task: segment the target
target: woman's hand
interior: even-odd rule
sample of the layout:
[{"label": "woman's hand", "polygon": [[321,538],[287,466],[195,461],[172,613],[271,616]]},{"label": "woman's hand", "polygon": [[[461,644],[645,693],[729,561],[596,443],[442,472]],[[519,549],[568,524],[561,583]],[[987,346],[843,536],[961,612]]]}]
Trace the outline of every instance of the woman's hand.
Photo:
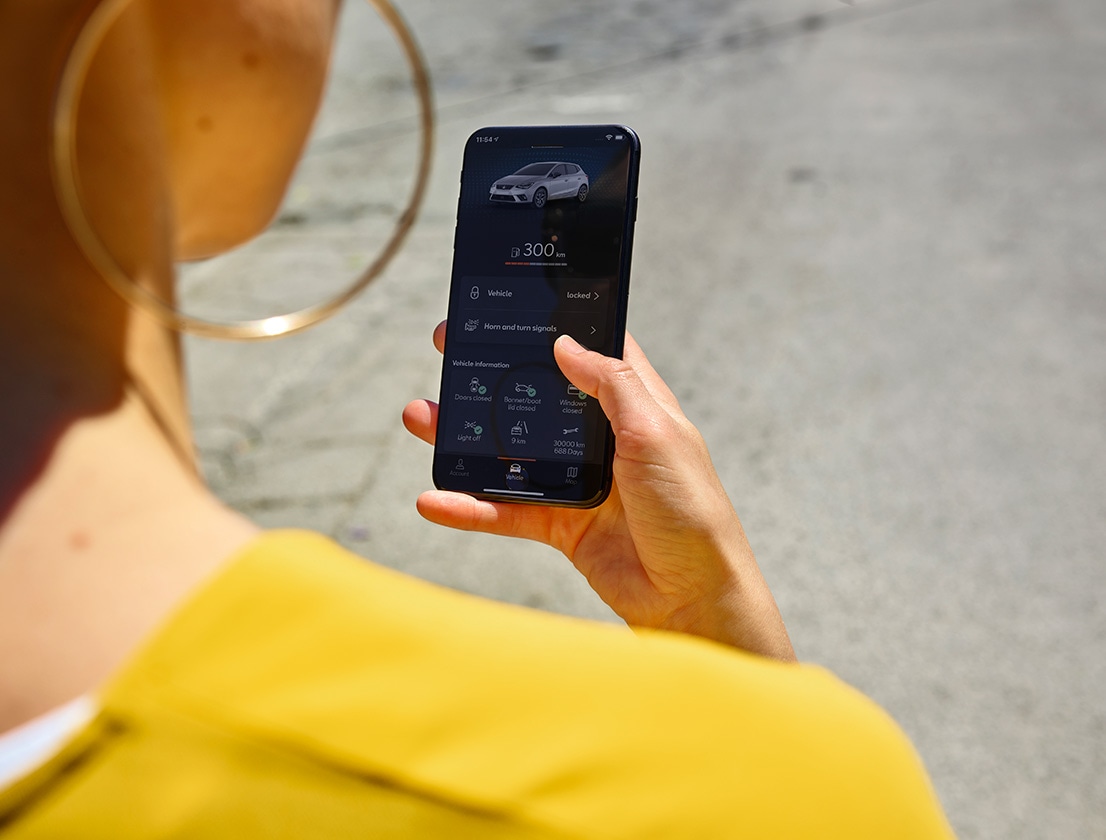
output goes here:
[{"label": "woman's hand", "polygon": [[[702,438],[634,340],[628,334],[624,361],[584,349],[567,335],[554,344],[554,356],[564,375],[578,388],[597,399],[612,424],[616,441],[613,491],[601,506],[587,510],[487,502],[459,493],[429,490],[418,497],[418,510],[427,520],[451,527],[536,540],[560,549],[574,564],[601,598],[630,625],[681,631],[724,642],[749,651],[792,662],[795,657],[776,604],[761,574],[736,514],[716,474]],[[403,415],[405,426],[423,440],[433,443],[438,406],[422,399],[408,404]],[[443,349],[444,322],[434,331],[435,346]]]}]

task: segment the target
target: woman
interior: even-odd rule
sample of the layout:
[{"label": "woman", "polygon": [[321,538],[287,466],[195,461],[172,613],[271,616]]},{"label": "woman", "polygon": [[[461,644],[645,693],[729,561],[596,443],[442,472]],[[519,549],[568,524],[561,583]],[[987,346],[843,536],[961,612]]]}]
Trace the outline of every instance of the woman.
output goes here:
[{"label": "woman", "polygon": [[[215,499],[196,477],[176,334],[124,303],[87,262],[62,219],[50,178],[50,114],[65,55],[97,3],[92,0],[5,0],[0,11],[0,276],[0,734],[0,831],[11,837],[575,836],[942,837],[949,833],[923,771],[905,738],[875,706],[818,669],[797,666],[784,626],[699,436],[632,340],[624,361],[603,358],[562,337],[554,351],[565,376],[603,405],[617,436],[616,492],[595,512],[500,506],[433,491],[418,500],[421,513],[440,524],[539,539],[560,548],[637,633],[489,603],[441,590],[365,563],[315,534],[261,531]],[[337,11],[335,0],[135,0],[105,38],[89,71],[77,121],[79,170],[96,231],[135,281],[171,298],[174,261],[222,252],[260,231],[274,213],[317,107]],[[403,421],[419,437],[432,439],[434,405],[409,404]]]}]

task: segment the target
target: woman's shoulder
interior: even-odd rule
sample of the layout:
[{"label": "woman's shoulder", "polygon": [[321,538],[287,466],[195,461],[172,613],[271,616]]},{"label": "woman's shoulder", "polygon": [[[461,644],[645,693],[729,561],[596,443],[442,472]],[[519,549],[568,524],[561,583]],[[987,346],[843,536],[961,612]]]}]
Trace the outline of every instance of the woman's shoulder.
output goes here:
[{"label": "woman's shoulder", "polygon": [[453,808],[500,815],[582,836],[602,824],[625,836],[713,836],[732,819],[742,819],[744,836],[866,836],[863,825],[884,836],[941,836],[942,818],[920,764],[903,735],[878,707],[819,668],[780,664],[677,634],[646,633],[495,603],[438,587],[364,561],[321,536],[304,532],[272,532],[257,539],[175,615],[103,692],[104,713],[120,731],[204,731],[269,754],[289,750],[301,759]]},{"label": "woman's shoulder", "polygon": [[689,688],[700,683],[714,696],[738,692],[746,702],[778,692],[801,697],[817,695],[822,706],[837,694],[844,705],[874,706],[820,668],[783,664],[690,636],[654,631],[633,631],[623,626],[574,618],[489,600],[436,585],[365,560],[319,534],[306,531],[271,531],[258,536],[168,619],[116,678],[108,692],[113,696],[186,681],[192,693],[204,689],[224,702],[233,697],[249,697],[278,685],[280,673],[293,682],[311,680],[320,691],[324,680],[356,681],[357,673],[379,686],[384,679],[413,689],[424,684],[441,695],[448,686],[456,702],[464,691],[507,697],[534,692],[533,703],[556,692],[586,689],[596,703],[597,686],[619,694],[640,690],[644,709],[671,695],[684,704],[708,701],[690,696]]}]

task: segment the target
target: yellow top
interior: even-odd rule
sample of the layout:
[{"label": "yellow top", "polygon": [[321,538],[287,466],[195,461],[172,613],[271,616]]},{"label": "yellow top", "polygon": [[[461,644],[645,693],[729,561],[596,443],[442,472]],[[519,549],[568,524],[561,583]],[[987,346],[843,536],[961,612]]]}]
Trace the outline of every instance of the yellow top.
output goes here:
[{"label": "yellow top", "polygon": [[100,693],[101,712],[58,756],[0,795],[0,832],[6,840],[41,838],[463,838],[943,838],[952,837],[919,759],[897,726],[874,704],[820,668],[780,664],[693,638],[658,632],[642,633],[486,601],[439,588],[365,562],[317,534],[273,531],[258,538],[187,602]]}]

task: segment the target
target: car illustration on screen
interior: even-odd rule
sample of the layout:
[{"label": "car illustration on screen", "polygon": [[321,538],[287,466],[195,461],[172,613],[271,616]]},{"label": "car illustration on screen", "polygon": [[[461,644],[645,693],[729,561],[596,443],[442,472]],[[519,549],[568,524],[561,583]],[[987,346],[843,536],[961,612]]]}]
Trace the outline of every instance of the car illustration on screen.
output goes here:
[{"label": "car illustration on screen", "polygon": [[589,187],[589,176],[576,164],[565,162],[547,161],[530,164],[494,182],[490,189],[489,200],[494,203],[513,204],[528,204],[541,209],[550,200],[572,198],[582,202],[587,198]]}]

